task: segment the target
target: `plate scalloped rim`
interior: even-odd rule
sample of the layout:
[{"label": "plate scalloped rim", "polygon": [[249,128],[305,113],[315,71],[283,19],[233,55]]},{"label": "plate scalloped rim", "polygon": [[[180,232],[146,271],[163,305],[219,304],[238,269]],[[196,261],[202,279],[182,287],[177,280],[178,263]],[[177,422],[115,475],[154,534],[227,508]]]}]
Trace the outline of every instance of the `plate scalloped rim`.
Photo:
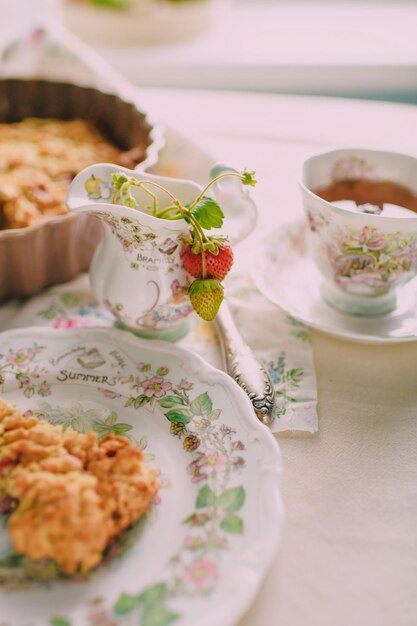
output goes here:
[{"label": "plate scalloped rim", "polygon": [[[232,626],[247,611],[254,600],[278,547],[283,525],[284,513],[284,506],[281,493],[282,458],[279,446],[271,432],[257,420],[253,412],[252,405],[248,397],[232,378],[214,367],[198,355],[178,346],[159,340],[148,341],[121,330],[98,327],[79,329],[54,329],[33,326],[0,332],[0,346],[9,340],[16,337],[25,336],[36,341],[40,337],[71,337],[88,340],[94,334],[105,335],[106,341],[116,342],[119,347],[125,340],[128,344],[154,353],[169,354],[182,360],[185,373],[194,375],[200,382],[221,385],[228,394],[248,437],[248,441],[256,442],[263,447],[262,463],[259,469],[262,475],[262,507],[257,513],[259,530],[257,541],[241,551],[238,562],[234,563],[233,574],[223,587],[220,599],[226,600],[225,604],[216,601],[217,608],[212,605],[210,612],[198,617],[199,626]],[[195,626],[195,616],[185,616],[174,623],[180,626]],[[231,595],[239,599],[238,603],[230,603]],[[78,626],[78,622],[71,622],[72,626]]]}]

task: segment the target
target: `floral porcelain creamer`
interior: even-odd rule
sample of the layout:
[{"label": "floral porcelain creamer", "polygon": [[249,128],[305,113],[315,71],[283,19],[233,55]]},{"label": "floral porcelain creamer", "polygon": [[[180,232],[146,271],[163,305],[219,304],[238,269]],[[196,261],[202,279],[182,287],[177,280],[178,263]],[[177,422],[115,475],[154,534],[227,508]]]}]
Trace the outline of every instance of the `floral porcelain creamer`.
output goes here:
[{"label": "floral porcelain creamer", "polygon": [[398,153],[357,149],[343,149],[320,154],[305,161],[300,185],[309,228],[309,245],[313,260],[324,278],[321,293],[327,303],[345,313],[368,316],[383,315],[393,310],[396,305],[395,289],[417,275],[417,215],[405,209],[389,214],[373,214],[345,207],[325,200],[318,196],[314,191],[337,181],[347,180],[392,181],[406,187],[417,195],[417,159]]},{"label": "floral porcelain creamer", "polygon": [[[108,164],[98,164],[85,169],[75,177],[68,194],[67,203],[71,211],[88,213],[98,218],[104,226],[104,237],[95,254],[90,269],[90,277],[93,290],[99,303],[112,313],[120,325],[125,326],[143,336],[175,340],[187,331],[187,317],[193,312],[188,295],[188,288],[193,279],[183,268],[181,258],[182,244],[181,235],[189,229],[184,219],[172,220],[158,218],[139,209],[111,203],[114,190],[112,175],[121,172],[138,180],[158,183],[186,205],[192,202],[203,189],[195,182],[153,175]],[[151,202],[150,196],[141,189],[135,188],[134,197],[139,207],[148,207]],[[243,200],[242,205],[250,208],[243,217],[248,222],[246,232],[252,227],[256,219],[256,209],[251,201],[245,205]],[[161,189],[151,187],[160,208],[168,206],[170,199]],[[239,183],[239,189],[231,202],[231,206],[236,207],[236,196],[240,193],[246,199]]]}]

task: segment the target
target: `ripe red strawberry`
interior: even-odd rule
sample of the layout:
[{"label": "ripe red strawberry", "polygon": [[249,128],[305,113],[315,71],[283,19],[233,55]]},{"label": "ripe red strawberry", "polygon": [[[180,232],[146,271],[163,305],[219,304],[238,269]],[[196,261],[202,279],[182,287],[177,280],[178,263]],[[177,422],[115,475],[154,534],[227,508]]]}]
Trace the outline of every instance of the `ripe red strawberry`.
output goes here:
[{"label": "ripe red strawberry", "polygon": [[188,290],[191,303],[194,309],[201,318],[207,321],[213,321],[223,300],[223,287],[218,280],[205,278],[193,281]]},{"label": "ripe red strawberry", "polygon": [[[233,249],[227,244],[218,247],[217,255],[205,249],[204,253],[206,262],[206,277],[213,278],[222,281],[225,277],[231,268],[233,263]],[[203,274],[202,269],[202,252],[193,253],[190,245],[184,245],[182,256],[182,261],[184,269],[195,278],[201,278]]]}]

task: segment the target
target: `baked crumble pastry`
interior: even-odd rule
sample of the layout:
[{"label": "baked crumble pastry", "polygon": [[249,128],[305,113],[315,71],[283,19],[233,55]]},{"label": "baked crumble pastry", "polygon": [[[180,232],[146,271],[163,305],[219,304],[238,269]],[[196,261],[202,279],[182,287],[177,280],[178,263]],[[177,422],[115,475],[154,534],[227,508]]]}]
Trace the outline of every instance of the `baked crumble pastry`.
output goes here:
[{"label": "baked crumble pastry", "polygon": [[78,172],[88,166],[98,162],[115,163],[132,169],[143,157],[143,149],[138,147],[128,151],[122,151],[105,138],[91,122],[80,119],[65,120],[33,118],[27,118],[19,122],[9,123],[0,123],[0,229],[23,228],[44,220],[67,213],[65,200],[70,182]]},{"label": "baked crumble pastry", "polygon": [[7,527],[16,553],[36,562],[53,561],[62,573],[69,575],[88,572],[100,564],[109,545],[145,513],[157,491],[158,483],[155,470],[145,467],[141,449],[131,444],[127,438],[112,434],[98,439],[96,432],[82,433],[37,418],[29,412],[24,414],[0,397],[0,512],[8,516]]}]

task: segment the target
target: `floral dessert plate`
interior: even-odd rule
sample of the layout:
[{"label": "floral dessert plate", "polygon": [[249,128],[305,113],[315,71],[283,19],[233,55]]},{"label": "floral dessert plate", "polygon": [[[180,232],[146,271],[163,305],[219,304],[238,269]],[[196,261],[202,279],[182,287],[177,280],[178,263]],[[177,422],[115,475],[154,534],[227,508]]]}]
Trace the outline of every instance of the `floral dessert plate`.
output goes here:
[{"label": "floral dessert plate", "polygon": [[307,252],[306,241],[306,225],[301,222],[285,225],[269,233],[258,242],[258,253],[252,269],[252,276],[258,288],[268,299],[294,318],[323,332],[346,339],[366,343],[381,344],[411,341],[417,340],[417,278],[397,290],[397,306],[391,313],[378,317],[362,317],[341,313],[327,304],[320,295],[322,277]]},{"label": "floral dessert plate", "polygon": [[163,626],[174,623],[178,626],[229,626],[236,622],[252,601],[277,546],[283,519],[280,485],[281,460],[279,449],[271,433],[255,417],[249,399],[233,380],[195,355],[170,344],[144,341],[123,331],[94,328],[78,330],[57,330],[32,327],[0,334],[0,395],[20,409],[82,432],[95,431],[99,437],[112,433],[126,436],[143,449],[146,464],[157,469],[161,487],[140,527],[139,534],[124,553],[101,565],[86,578],[48,580],[48,567],[31,568],[22,556],[13,553],[4,518],[0,530],[0,601],[2,626]]}]

